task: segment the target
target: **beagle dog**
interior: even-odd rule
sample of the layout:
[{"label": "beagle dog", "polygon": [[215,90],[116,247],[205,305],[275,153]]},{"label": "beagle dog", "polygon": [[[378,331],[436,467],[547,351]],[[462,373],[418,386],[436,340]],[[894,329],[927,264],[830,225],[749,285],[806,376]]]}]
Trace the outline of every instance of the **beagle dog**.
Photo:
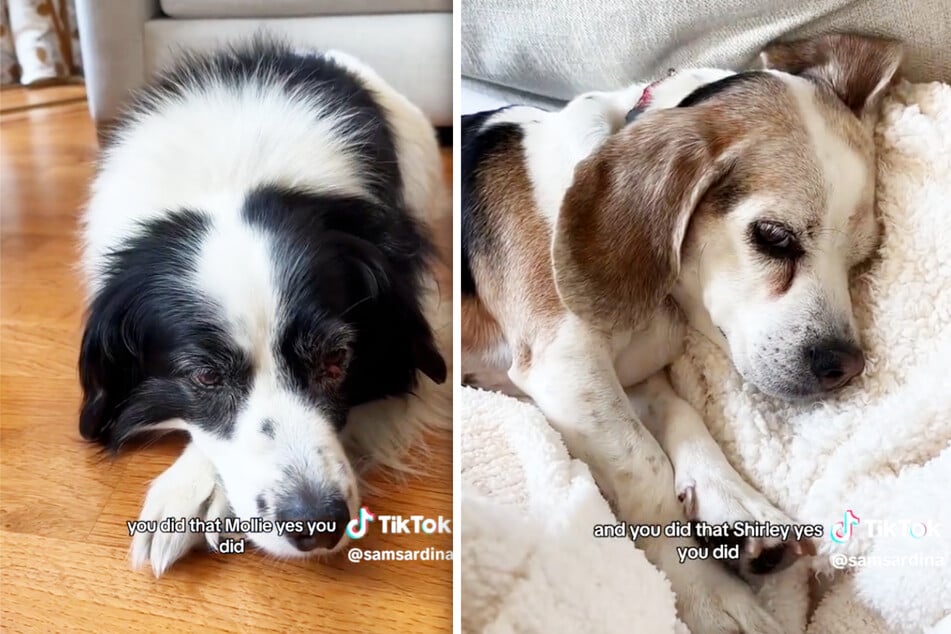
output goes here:
[{"label": "beagle dog", "polygon": [[[879,232],[873,209],[875,171],[872,125],[879,101],[901,62],[901,45],[891,40],[837,34],[806,41],[770,45],[761,55],[762,69],[738,73],[708,69],[679,72],[655,84],[581,95],[556,113],[518,106],[463,117],[462,162],[462,359],[465,383],[532,399],[561,434],[571,454],[586,462],[621,521],[663,525],[678,521],[794,524],[732,468],[694,409],[673,391],[664,369],[681,354],[688,326],[699,330],[728,353],[739,373],[761,392],[787,399],[824,398],[863,372],[864,362],[849,293],[849,271],[874,253]],[[638,545],[672,582],[681,617],[693,632],[781,632],[741,578],[714,560],[682,560],[678,550],[696,544],[690,538],[638,538]],[[744,576],[773,572],[816,550],[808,539],[746,538],[734,567]]]}]

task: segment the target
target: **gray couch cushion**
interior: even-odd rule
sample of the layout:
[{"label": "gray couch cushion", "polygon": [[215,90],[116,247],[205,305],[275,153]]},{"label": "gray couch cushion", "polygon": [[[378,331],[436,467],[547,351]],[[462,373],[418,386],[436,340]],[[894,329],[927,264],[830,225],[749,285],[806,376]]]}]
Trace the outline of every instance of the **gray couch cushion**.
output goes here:
[{"label": "gray couch cushion", "polygon": [[264,2],[257,0],[161,0],[161,8],[166,15],[176,18],[243,18],[373,14],[413,12],[452,12],[452,0],[271,0]]},{"label": "gray couch cushion", "polygon": [[779,37],[803,37],[831,31],[851,31],[896,37],[906,43],[905,71],[910,80],[951,80],[951,28],[947,0],[921,0],[917,2],[886,0],[682,0],[666,3],[624,0],[524,0],[465,0],[462,4],[462,72],[465,77],[562,101],[588,90],[608,90],[634,81],[661,77],[670,67],[707,66],[730,68],[746,67],[765,44]]}]

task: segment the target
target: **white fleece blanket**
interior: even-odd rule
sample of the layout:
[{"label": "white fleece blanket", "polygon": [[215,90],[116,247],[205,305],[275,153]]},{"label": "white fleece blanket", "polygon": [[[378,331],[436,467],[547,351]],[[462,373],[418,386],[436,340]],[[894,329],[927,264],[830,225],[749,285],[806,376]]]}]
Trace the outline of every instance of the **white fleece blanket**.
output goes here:
[{"label": "white fleece blanket", "polygon": [[[701,412],[733,465],[780,507],[799,520],[832,528],[850,508],[860,521],[844,544],[823,538],[812,563],[825,588],[814,611],[809,610],[809,566],[798,565],[771,579],[760,593],[789,631],[817,634],[947,631],[951,628],[951,274],[951,86],[901,83],[886,100],[876,134],[879,155],[878,210],[884,229],[882,246],[869,267],[853,281],[853,297],[867,352],[866,374],[833,400],[811,405],[795,405],[766,397],[743,383],[724,354],[698,334],[691,334],[687,354],[672,367],[676,388]],[[592,524],[614,522],[585,465],[569,458],[560,439],[534,407],[503,396],[463,388],[454,411],[462,433],[463,629],[468,632],[677,631],[672,595],[665,578],[626,540],[592,539]],[[835,570],[832,555],[856,557],[844,571]]]},{"label": "white fleece blanket", "polygon": [[464,388],[456,394],[455,423],[462,431],[462,626],[465,633],[543,632],[547,634],[634,631],[686,634],[686,629],[677,619],[673,593],[667,580],[627,538],[593,538],[594,525],[617,522],[584,463],[570,458],[560,436],[533,405],[496,393]]}]

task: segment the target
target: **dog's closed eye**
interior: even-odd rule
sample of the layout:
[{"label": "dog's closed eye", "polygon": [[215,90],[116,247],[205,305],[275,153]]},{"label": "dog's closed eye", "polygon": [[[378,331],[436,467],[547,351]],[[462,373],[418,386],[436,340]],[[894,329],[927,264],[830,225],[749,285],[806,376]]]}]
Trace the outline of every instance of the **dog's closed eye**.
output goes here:
[{"label": "dog's closed eye", "polygon": [[772,258],[787,260],[798,259],[804,252],[794,232],[784,224],[772,221],[756,221],[750,225],[750,236],[753,246],[761,253]]}]

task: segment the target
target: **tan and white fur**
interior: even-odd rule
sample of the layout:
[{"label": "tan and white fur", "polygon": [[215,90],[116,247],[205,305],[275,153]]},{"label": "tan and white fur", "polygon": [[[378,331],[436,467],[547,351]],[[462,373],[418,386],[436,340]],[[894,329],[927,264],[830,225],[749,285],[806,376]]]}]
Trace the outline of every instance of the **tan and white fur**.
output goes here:
[{"label": "tan and white fur", "polygon": [[[893,41],[835,34],[809,41],[774,45],[761,55],[765,70],[723,84],[688,107],[675,107],[695,89],[734,74],[717,70],[684,71],[651,87],[653,97],[645,112],[627,125],[624,118],[641,96],[644,86],[581,95],[557,113],[522,107],[505,109],[463,125],[463,252],[471,287],[463,290],[462,316],[463,374],[466,383],[530,397],[562,435],[570,453],[586,462],[621,520],[659,525],[693,518],[710,523],[746,521],[789,524],[793,521],[750,485],[730,466],[697,413],[671,389],[664,368],[681,354],[686,327],[697,328],[726,351],[746,380],[761,391],[787,398],[816,398],[846,385],[864,366],[849,294],[849,271],[873,253],[879,230],[873,214],[874,160],[869,124],[881,95],[899,66],[901,48]],[[688,538],[639,539],[649,559],[671,578],[681,616],[693,632],[780,632],[743,580],[714,560],[680,561],[677,548],[694,545]],[[814,550],[811,543],[749,538],[738,566],[743,573],[773,571]]]}]

